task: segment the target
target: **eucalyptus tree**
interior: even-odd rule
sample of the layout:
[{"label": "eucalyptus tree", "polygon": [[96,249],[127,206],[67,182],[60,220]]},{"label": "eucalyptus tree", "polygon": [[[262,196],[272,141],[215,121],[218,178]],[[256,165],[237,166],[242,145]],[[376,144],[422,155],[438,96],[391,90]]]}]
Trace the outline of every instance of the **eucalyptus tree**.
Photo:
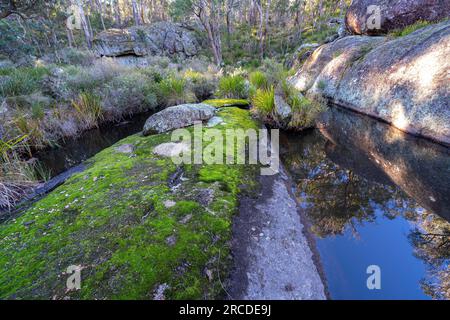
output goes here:
[{"label": "eucalyptus tree", "polygon": [[171,3],[172,15],[179,18],[180,17],[193,16],[199,21],[207,35],[213,54],[216,65],[221,65],[223,61],[222,52],[221,31],[220,33],[221,26],[221,22],[223,15],[223,7],[224,3],[223,0],[176,0]]}]

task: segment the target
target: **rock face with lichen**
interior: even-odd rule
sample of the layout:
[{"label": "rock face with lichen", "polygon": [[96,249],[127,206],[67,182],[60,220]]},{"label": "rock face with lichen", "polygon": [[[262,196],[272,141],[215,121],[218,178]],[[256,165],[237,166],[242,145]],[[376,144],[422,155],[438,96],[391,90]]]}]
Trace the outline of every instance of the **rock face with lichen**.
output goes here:
[{"label": "rock face with lichen", "polygon": [[99,56],[115,57],[129,55],[139,56],[156,55],[176,56],[184,58],[194,56],[198,53],[199,44],[192,31],[191,31],[179,24],[168,22],[160,22],[149,25],[136,26],[125,29],[109,29],[98,34],[94,40],[94,49]]},{"label": "rock face with lichen", "polygon": [[[347,11],[346,18],[346,24],[348,29],[355,34],[366,34],[373,35],[384,34],[396,29],[400,29],[419,21],[427,21],[434,22],[450,16],[450,1],[446,0],[354,0]],[[380,15],[380,28],[373,28],[367,22],[374,13],[374,11],[370,10],[369,6],[378,6]]]},{"label": "rock face with lichen", "polygon": [[300,69],[290,80],[295,87],[311,96],[320,95],[337,104],[383,120],[404,131],[426,137],[445,144],[450,144],[450,93],[448,85],[448,71],[450,67],[450,20],[425,27],[405,36],[396,38],[359,36],[349,36],[319,47],[308,59]]}]

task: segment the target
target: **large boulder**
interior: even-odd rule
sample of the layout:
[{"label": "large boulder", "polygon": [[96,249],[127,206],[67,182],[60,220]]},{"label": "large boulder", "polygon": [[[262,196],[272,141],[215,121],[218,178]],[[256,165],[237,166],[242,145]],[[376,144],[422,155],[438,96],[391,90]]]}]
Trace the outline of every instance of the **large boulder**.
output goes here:
[{"label": "large boulder", "polygon": [[94,40],[94,49],[98,55],[102,56],[113,57],[128,55],[142,56],[151,55],[160,55],[190,57],[197,54],[199,45],[197,40],[192,32],[182,25],[169,22],[159,22],[149,25],[136,26],[125,29],[109,29],[98,34]]},{"label": "large boulder", "polygon": [[181,105],[170,107],[159,112],[149,117],[144,125],[143,134],[148,135],[156,133],[161,133],[193,125],[195,122],[200,121],[208,120],[214,116],[216,111],[216,108],[206,104],[184,104]]},{"label": "large boulder", "polygon": [[403,37],[393,39],[380,37],[352,36],[343,38],[318,48],[290,81],[299,90],[311,96],[319,95],[337,104],[383,120],[406,132],[423,136],[445,144],[450,144],[450,117],[448,81],[448,70],[450,70],[450,20],[423,28]]},{"label": "large boulder", "polygon": [[[419,21],[437,21],[450,16],[450,1],[446,0],[353,0],[347,12],[345,21],[348,29],[355,34],[366,34],[373,35],[384,34],[396,29],[400,29]],[[375,12],[369,9],[369,6],[378,6],[380,15],[380,28],[371,28],[372,22],[368,25],[367,21],[371,19]]]}]

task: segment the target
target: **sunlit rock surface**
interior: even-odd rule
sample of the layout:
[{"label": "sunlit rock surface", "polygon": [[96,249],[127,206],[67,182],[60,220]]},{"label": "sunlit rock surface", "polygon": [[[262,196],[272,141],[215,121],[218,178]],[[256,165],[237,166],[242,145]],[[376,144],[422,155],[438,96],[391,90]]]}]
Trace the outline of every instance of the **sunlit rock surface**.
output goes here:
[{"label": "sunlit rock surface", "polygon": [[450,21],[441,23],[420,29],[406,36],[394,39],[379,37],[350,36],[322,46],[315,51],[296,74],[289,80],[298,89],[309,94],[320,94],[336,104],[379,118],[406,132],[423,136],[445,144],[450,144],[450,120],[448,71],[450,67]]},{"label": "sunlit rock surface", "polygon": [[[371,119],[367,117],[356,116],[347,112],[333,108],[325,114],[319,122],[320,132],[331,141],[332,145],[327,146],[327,152],[331,158],[340,164],[351,169],[362,176],[367,176],[371,180],[377,181],[383,184],[393,183],[398,186],[408,195],[417,201],[419,205],[436,213],[450,222],[450,198],[448,182],[450,178],[450,152],[448,148],[406,134],[388,125]],[[336,145],[345,146],[345,150],[352,150],[343,154],[338,151],[343,149],[335,148]]]},{"label": "sunlit rock surface", "polygon": [[184,58],[193,56],[197,54],[199,45],[195,37],[191,31],[180,25],[168,22],[161,22],[150,25],[136,26],[126,29],[109,29],[98,34],[94,40],[94,48],[98,55],[102,56],[113,57],[128,55],[140,56],[155,55],[179,56]]},{"label": "sunlit rock surface", "polygon": [[[383,34],[396,29],[400,29],[419,21],[437,21],[446,17],[450,16],[450,2],[447,0],[354,0],[347,11],[346,18],[346,26],[353,34]],[[381,22],[381,28],[370,28],[367,22],[374,13],[372,10],[368,10],[369,6],[379,6]]]}]

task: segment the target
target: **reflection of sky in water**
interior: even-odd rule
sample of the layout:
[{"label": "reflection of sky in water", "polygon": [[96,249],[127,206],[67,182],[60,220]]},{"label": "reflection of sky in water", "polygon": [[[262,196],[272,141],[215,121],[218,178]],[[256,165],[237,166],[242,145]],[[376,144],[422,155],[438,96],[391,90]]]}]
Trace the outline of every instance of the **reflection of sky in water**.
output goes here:
[{"label": "reflection of sky in water", "polygon": [[[383,216],[382,212],[377,209],[375,222],[363,223],[356,226],[354,230],[346,229],[344,234],[317,240],[317,245],[327,279],[330,292],[333,299],[428,299],[420,287],[419,283],[426,271],[426,267],[422,260],[414,257],[412,247],[406,236],[411,230],[409,222],[400,217],[390,220]],[[381,290],[368,290],[366,286],[366,280],[368,276],[365,269],[370,265],[378,265],[381,269]]]},{"label": "reflection of sky in water", "polygon": [[[415,256],[415,248],[409,237],[416,228],[421,228],[421,215],[427,211],[420,207],[399,188],[386,179],[383,172],[370,164],[364,154],[351,155],[353,151],[340,146],[326,152],[326,140],[317,132],[300,135],[286,135],[282,137],[281,157],[297,186],[297,196],[311,223],[311,228],[314,234],[331,297],[335,299],[430,299],[421,286],[421,281],[427,276],[430,266],[422,259]],[[369,275],[365,272],[369,265],[378,265],[381,269],[381,290],[369,290],[365,284]],[[344,155],[343,159],[344,167],[328,158],[330,151],[334,161],[340,160],[339,156]],[[351,167],[352,163],[358,166],[355,170]],[[377,183],[369,179],[377,179]],[[388,185],[378,182],[385,181]]]}]

